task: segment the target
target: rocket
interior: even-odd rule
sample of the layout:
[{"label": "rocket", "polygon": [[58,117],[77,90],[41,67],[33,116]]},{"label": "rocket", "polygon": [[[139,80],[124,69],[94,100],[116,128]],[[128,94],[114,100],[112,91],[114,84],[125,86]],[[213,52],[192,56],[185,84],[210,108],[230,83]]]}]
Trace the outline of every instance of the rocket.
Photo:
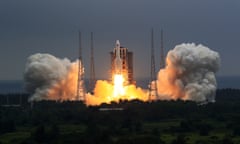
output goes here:
[{"label": "rocket", "polygon": [[116,56],[114,61],[115,65],[115,74],[121,74],[122,72],[122,60],[120,56],[120,43],[118,39],[116,42],[115,50],[116,54]]}]

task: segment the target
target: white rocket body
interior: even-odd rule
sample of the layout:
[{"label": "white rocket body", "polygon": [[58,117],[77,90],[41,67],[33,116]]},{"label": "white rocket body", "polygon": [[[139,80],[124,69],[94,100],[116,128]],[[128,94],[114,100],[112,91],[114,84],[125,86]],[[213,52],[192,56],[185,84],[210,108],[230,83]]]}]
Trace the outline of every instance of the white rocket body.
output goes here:
[{"label": "white rocket body", "polygon": [[120,43],[118,39],[116,42],[115,50],[116,48],[116,57],[114,61],[115,63],[115,74],[121,74],[122,72],[122,60],[120,56]]}]

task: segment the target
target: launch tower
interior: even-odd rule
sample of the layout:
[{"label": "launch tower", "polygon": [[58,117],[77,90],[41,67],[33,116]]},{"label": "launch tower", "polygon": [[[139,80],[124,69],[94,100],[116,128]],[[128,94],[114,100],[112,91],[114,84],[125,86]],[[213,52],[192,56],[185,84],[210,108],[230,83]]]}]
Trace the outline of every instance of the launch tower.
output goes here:
[{"label": "launch tower", "polygon": [[165,59],[164,61],[165,57],[164,54],[164,50],[163,37],[163,30],[161,30],[161,41],[160,54],[160,69],[164,68],[165,66]]},{"label": "launch tower", "polygon": [[154,32],[152,28],[151,35],[151,70],[150,75],[149,90],[149,97],[148,95],[149,101],[151,101],[156,98],[157,98],[157,90],[156,75],[155,64],[154,49]]},{"label": "launch tower", "polygon": [[85,100],[85,92],[84,77],[84,70],[82,60],[82,45],[81,36],[81,32],[79,32],[79,51],[78,66],[78,72],[77,87],[77,92],[75,100],[81,101],[85,102],[86,98]]},{"label": "launch tower", "polygon": [[96,80],[95,79],[95,73],[94,58],[94,54],[93,39],[93,32],[91,32],[91,51],[90,62],[91,66],[90,67],[90,75],[89,88],[91,93],[93,93],[94,88]]}]

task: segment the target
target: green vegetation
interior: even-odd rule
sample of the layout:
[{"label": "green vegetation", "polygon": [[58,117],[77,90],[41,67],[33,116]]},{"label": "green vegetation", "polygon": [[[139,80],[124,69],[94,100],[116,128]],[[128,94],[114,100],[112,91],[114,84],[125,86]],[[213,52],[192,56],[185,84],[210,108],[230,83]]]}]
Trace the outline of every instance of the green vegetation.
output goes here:
[{"label": "green vegetation", "polygon": [[[0,144],[6,144],[10,143],[17,144],[28,144],[51,143],[57,144],[68,143],[95,144],[173,144],[240,144],[240,90],[225,89],[217,91],[217,102],[204,105],[198,105],[194,102],[177,100],[177,101],[142,102],[137,100],[129,101],[121,101],[120,103],[104,104],[100,106],[94,106],[86,107],[82,102],[66,102],[44,101],[36,103],[31,107],[27,102],[21,107],[0,107]],[[123,108],[123,111],[100,111],[99,108]]]}]

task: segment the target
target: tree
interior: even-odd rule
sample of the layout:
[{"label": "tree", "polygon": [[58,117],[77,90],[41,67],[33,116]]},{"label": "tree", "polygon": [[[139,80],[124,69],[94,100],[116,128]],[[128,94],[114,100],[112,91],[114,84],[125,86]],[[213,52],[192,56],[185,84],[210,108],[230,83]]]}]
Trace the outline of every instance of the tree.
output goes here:
[{"label": "tree", "polygon": [[170,144],[186,144],[186,137],[183,135],[178,135],[176,139],[172,141],[172,143]]},{"label": "tree", "polygon": [[41,143],[46,142],[46,134],[45,127],[43,125],[39,125],[41,126],[38,126],[34,132],[33,134],[32,132],[32,136],[34,140],[35,141]]},{"label": "tree", "polygon": [[14,121],[12,120],[5,120],[2,122],[0,122],[0,134],[3,133],[14,132],[16,130],[16,126]]}]

